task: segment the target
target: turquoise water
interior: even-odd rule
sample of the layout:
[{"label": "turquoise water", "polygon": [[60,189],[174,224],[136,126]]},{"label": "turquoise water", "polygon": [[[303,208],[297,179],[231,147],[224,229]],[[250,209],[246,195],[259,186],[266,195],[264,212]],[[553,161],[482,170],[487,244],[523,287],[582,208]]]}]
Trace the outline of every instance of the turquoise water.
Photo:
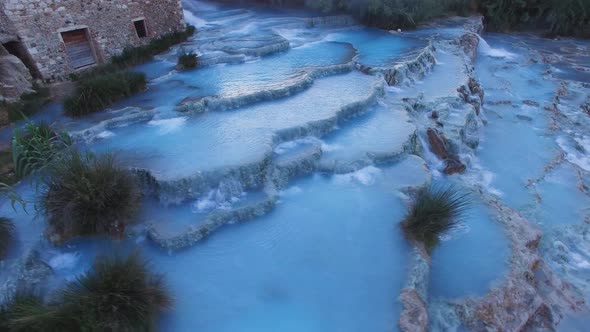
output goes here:
[{"label": "turquoise water", "polygon": [[[576,53],[588,45],[568,39],[540,51],[548,42],[528,36],[485,35],[473,70],[452,40],[461,34],[465,20],[458,19],[412,32],[392,33],[334,21],[312,27],[306,20],[314,13],[234,8],[192,0],[185,3],[187,20],[200,28],[194,38],[134,70],[145,72],[150,81],[147,91],[116,104],[107,111],[79,119],[64,118],[59,105],[53,105],[32,120],[46,120],[75,134],[79,146],[97,153],[115,152],[124,166],[147,170],[161,186],[145,200],[135,225],[125,240],[81,239],[56,248],[43,239],[45,220],[32,204],[26,214],[2,200],[0,214],[15,219],[18,240],[0,267],[1,281],[12,280],[23,257],[35,247],[54,272],[45,288],[55,288],[87,270],[95,255],[139,249],[165,277],[176,304],[160,321],[161,331],[395,331],[403,307],[398,297],[410,278],[412,248],[398,227],[406,212],[409,191],[432,182],[456,185],[473,196],[473,204],[457,229],[443,235],[429,262],[430,270],[425,281],[427,307],[436,301],[459,301],[466,297],[482,297],[505,280],[511,250],[506,231],[477,192],[496,197],[548,233],[579,225],[589,213],[590,199],[583,186],[590,183],[589,137],[583,130],[590,120],[579,116],[579,105],[587,95],[587,89],[571,82],[586,82],[585,57]],[[416,55],[430,40],[437,45],[436,62],[428,72],[412,77],[404,87],[387,87],[380,74],[368,75],[354,68],[354,62],[373,67],[390,68]],[[472,150],[460,142],[469,109],[456,90],[474,75],[485,89],[485,101],[478,123],[479,146]],[[446,135],[467,168],[465,175],[443,176],[440,163],[425,144],[425,129],[435,126]],[[164,245],[145,229],[156,230],[166,241],[208,224],[218,214],[229,214],[228,222],[200,241],[189,241],[176,250]],[[180,47],[197,52],[210,63],[188,72],[174,69]],[[570,245],[574,264],[569,265],[570,276],[587,276],[585,245]],[[568,82],[571,92],[562,97],[562,117],[549,110],[562,79]],[[565,55],[552,63],[540,62],[544,52],[561,52]],[[23,183],[16,188],[33,202],[35,187]],[[1,140],[10,139],[10,129],[0,131]],[[552,235],[546,236],[547,247],[554,248]],[[431,110],[438,110],[439,119],[430,119]],[[254,207],[269,202],[260,212]]]}]

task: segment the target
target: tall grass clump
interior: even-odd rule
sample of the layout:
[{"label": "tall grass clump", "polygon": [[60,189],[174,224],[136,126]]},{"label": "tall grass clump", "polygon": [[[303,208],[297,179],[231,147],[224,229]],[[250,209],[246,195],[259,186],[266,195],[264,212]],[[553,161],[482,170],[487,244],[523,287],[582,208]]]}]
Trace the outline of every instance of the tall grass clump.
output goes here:
[{"label": "tall grass clump", "polygon": [[71,151],[57,162],[52,164],[48,169],[40,202],[41,210],[47,215],[50,228],[49,234],[59,236],[59,240],[63,241],[76,236],[102,234],[114,236],[121,236],[137,210],[139,205],[140,193],[135,177],[128,171],[117,166],[113,155],[109,154],[97,156],[87,153],[82,153],[75,151]]},{"label": "tall grass clump", "polygon": [[0,331],[23,332],[50,332],[73,331],[82,331],[77,325],[71,314],[65,311],[59,304],[53,303],[46,303],[40,295],[33,290],[27,289],[18,289],[15,294],[5,299],[4,303],[0,307]]},{"label": "tall grass clump", "polygon": [[90,272],[80,277],[58,293],[57,300],[71,317],[75,318],[80,331],[152,331],[159,313],[164,310],[170,308],[172,301],[161,276],[151,272],[148,264],[136,253],[125,257],[118,256],[108,257],[101,257],[96,260]]},{"label": "tall grass clump", "polygon": [[184,51],[182,52],[181,52],[178,58],[178,68],[183,69],[187,69],[196,68],[198,65],[198,56],[192,51],[188,52]]},{"label": "tall grass clump", "polygon": [[10,246],[13,241],[14,235],[14,225],[10,219],[4,217],[0,217],[0,259],[4,258],[6,255]]},{"label": "tall grass clump", "polygon": [[418,190],[413,197],[411,205],[401,225],[406,237],[423,245],[429,253],[438,244],[439,236],[452,229],[457,226],[466,210],[470,205],[470,200],[467,194],[463,193],[454,186],[450,186],[445,188],[439,187],[428,187]]},{"label": "tall grass clump", "polygon": [[35,171],[43,168],[47,165],[73,143],[68,134],[55,132],[48,124],[43,122],[36,124],[31,121],[24,125],[24,130],[16,128],[14,134],[12,141],[12,161],[14,165],[14,170],[19,180]]},{"label": "tall grass clump", "polygon": [[196,32],[195,27],[188,25],[184,31],[173,32],[152,40],[149,44],[144,46],[127,48],[119,55],[112,57],[109,63],[95,67],[93,69],[79,75],[71,75],[72,79],[78,83],[73,95],[64,100],[64,112],[70,116],[81,116],[89,113],[101,111],[118,101],[133,95],[145,89],[147,83],[145,74],[126,70],[130,67],[150,61],[154,55],[165,51],[174,45],[186,40]]},{"label": "tall grass clump", "polygon": [[148,263],[136,253],[125,257],[119,256],[100,257],[96,259],[90,271],[49,296],[50,302],[44,301],[42,297],[32,291],[20,290],[6,300],[0,308],[0,331],[45,332],[80,331],[155,331],[155,323],[160,312],[171,307],[172,300],[161,276],[152,272]]},{"label": "tall grass clump", "polygon": [[67,116],[79,116],[94,112],[102,111],[107,107],[120,100],[135,94],[145,89],[147,83],[145,74],[136,72],[126,71],[117,71],[115,72],[105,73],[98,75],[87,75],[80,79],[73,95],[67,98],[64,102],[64,110]]}]

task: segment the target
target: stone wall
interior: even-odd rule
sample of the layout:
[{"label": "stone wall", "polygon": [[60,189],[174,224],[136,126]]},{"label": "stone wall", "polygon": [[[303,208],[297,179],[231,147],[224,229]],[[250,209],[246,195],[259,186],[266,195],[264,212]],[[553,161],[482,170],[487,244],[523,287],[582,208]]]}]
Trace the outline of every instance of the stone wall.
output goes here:
[{"label": "stone wall", "polygon": [[[94,52],[99,63],[107,61],[110,57],[119,53],[127,46],[138,46],[157,36],[184,28],[184,19],[180,0],[3,0],[0,5],[1,15],[8,17],[24,45],[28,50],[44,80],[48,81],[63,80],[74,70],[70,64],[60,32],[68,29],[87,28],[92,41]],[[144,17],[147,28],[148,38],[138,38],[132,20]],[[5,19],[0,15],[0,22]]]}]

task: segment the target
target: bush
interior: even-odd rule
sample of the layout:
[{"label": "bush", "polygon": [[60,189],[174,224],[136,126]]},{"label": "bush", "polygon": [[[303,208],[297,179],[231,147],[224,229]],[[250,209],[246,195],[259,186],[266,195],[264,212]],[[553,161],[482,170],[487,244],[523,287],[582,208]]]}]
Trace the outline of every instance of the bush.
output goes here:
[{"label": "bush", "polygon": [[419,243],[423,244],[427,251],[429,252],[438,244],[439,236],[444,233],[457,226],[463,214],[470,205],[470,201],[468,195],[460,192],[455,186],[450,186],[446,188],[429,187],[420,189],[414,196],[412,203],[405,218],[401,224],[403,230],[408,238]]},{"label": "bush", "polygon": [[148,45],[134,48],[126,48],[120,55],[112,57],[110,63],[95,67],[91,70],[79,75],[70,75],[73,80],[77,81],[77,87],[72,96],[65,99],[63,108],[67,116],[79,116],[100,111],[120,100],[135,94],[145,89],[147,83],[145,74],[128,71],[125,69],[149,61],[157,54],[167,50],[174,45],[186,40],[196,32],[195,27],[188,25],[185,30],[167,34],[151,41]]},{"label": "bush", "polygon": [[10,246],[13,241],[14,231],[14,225],[10,219],[2,217],[0,217],[0,259],[5,257]]},{"label": "bush", "polygon": [[197,67],[198,63],[198,58],[196,54],[194,52],[190,51],[191,52],[184,52],[179,55],[178,62],[178,67],[181,69],[188,69]]},{"label": "bush", "polygon": [[48,221],[51,227],[50,233],[61,236],[61,240],[66,240],[72,237],[85,235],[104,234],[115,236],[121,236],[138,208],[140,199],[140,192],[134,176],[128,171],[117,167],[113,155],[108,154],[97,157],[89,153],[81,154],[76,151],[71,151],[57,162],[51,164],[46,177],[40,204],[42,209],[48,217]]},{"label": "bush", "polygon": [[75,318],[79,327],[78,331],[152,331],[159,312],[170,307],[172,302],[161,276],[151,273],[148,264],[136,253],[123,258],[118,256],[97,258],[91,271],[66,287],[58,296],[58,303],[62,304],[63,308],[71,317]]},{"label": "bush", "polygon": [[493,30],[508,31],[516,29],[536,29],[545,30],[551,34],[568,35],[576,35],[584,37],[590,37],[590,1],[578,0],[480,0],[480,7],[490,28]]},{"label": "bush", "polygon": [[172,302],[161,276],[152,273],[147,263],[136,253],[123,258],[118,256],[97,258],[90,271],[54,294],[52,303],[45,303],[41,297],[30,291],[19,291],[0,307],[0,331],[26,331],[41,332],[56,331],[153,331],[157,316],[161,311],[170,307]]},{"label": "bush", "polygon": [[14,131],[14,135],[12,141],[12,159],[16,176],[21,179],[35,171],[43,168],[67,147],[71,146],[72,142],[68,134],[59,134],[52,130],[48,124],[43,122],[39,124],[28,122],[24,128],[24,132],[17,128]]},{"label": "bush", "polygon": [[89,75],[85,76],[78,81],[78,85],[73,95],[67,98],[64,102],[64,109],[66,114],[70,116],[79,116],[94,112],[102,111],[103,109],[122,99],[130,96],[146,88],[147,81],[144,73],[140,73],[128,71],[118,71],[99,75]]},{"label": "bush", "polygon": [[41,296],[33,291],[20,289],[13,295],[4,301],[4,303],[0,308],[0,331],[23,332],[47,332],[70,331],[80,331],[69,313],[65,312],[62,308],[53,304],[49,305],[45,304]]}]

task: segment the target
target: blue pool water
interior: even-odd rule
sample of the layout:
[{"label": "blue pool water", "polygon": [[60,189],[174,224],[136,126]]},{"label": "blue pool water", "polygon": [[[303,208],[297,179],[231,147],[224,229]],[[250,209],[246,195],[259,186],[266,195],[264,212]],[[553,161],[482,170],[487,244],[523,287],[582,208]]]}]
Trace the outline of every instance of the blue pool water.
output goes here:
[{"label": "blue pool water", "polygon": [[[411,32],[393,33],[351,24],[349,20],[308,21],[316,14],[293,10],[245,9],[192,0],[184,3],[186,19],[199,27],[195,37],[133,70],[145,72],[149,80],[147,91],[113,105],[109,110],[78,119],[65,118],[56,104],[31,119],[45,120],[74,134],[79,148],[99,153],[114,152],[124,167],[147,170],[160,187],[147,197],[126,240],[79,239],[58,248],[44,239],[45,218],[31,204],[27,213],[12,208],[7,200],[0,201],[0,214],[16,221],[17,242],[0,266],[0,284],[7,288],[18,273],[19,262],[35,248],[54,273],[46,282],[45,290],[56,288],[87,270],[96,255],[139,249],[164,276],[176,304],[159,322],[161,331],[396,331],[403,306],[398,296],[414,280],[413,247],[399,229],[412,191],[432,182],[457,185],[472,196],[473,203],[459,227],[440,237],[440,244],[427,260],[425,305],[481,297],[502,284],[509,273],[512,246],[508,231],[481,197],[495,197],[546,232],[543,242],[549,264],[559,236],[569,246],[571,259],[564,269],[573,281],[589,276],[584,241],[574,245],[567,227],[580,226],[589,215],[590,153],[589,120],[578,113],[587,93],[584,55],[577,54],[589,45],[570,39],[543,49],[547,41],[529,36],[484,35],[473,67],[453,40],[464,33],[465,18]],[[414,58],[430,41],[436,45],[436,63],[423,73],[417,73],[402,86],[388,87],[379,73],[369,75],[355,68],[356,63],[386,71]],[[480,143],[473,150],[461,141],[471,109],[457,91],[473,76],[479,80],[486,93],[476,125]],[[450,149],[468,166],[464,175],[446,176],[427,143],[426,130],[434,126],[451,141]],[[193,70],[179,71],[174,68],[179,49],[193,50],[209,63]],[[219,215],[230,216],[204,238],[193,239],[189,233],[209,225]],[[36,199],[35,187],[23,182],[16,189],[33,203]],[[190,238],[174,250],[154,234],[166,239]],[[564,83],[569,89],[556,103],[556,92]],[[551,63],[542,59],[556,52],[564,55]],[[11,129],[0,130],[1,141],[10,140]],[[565,324],[580,325],[574,318]]]}]

